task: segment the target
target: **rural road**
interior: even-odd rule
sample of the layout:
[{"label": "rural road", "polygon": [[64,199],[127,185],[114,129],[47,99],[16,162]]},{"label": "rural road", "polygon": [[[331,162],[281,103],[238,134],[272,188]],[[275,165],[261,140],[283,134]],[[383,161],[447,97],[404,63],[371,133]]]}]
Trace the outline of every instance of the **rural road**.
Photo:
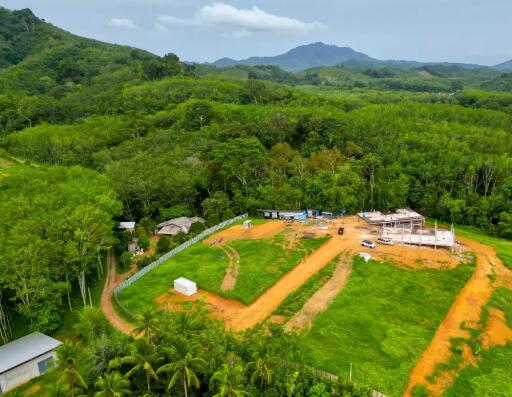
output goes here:
[{"label": "rural road", "polygon": [[434,383],[427,382],[426,378],[433,373],[437,365],[448,361],[451,355],[451,339],[455,337],[469,338],[469,334],[460,327],[464,323],[475,323],[480,320],[482,309],[490,298],[495,287],[492,275],[496,275],[498,282],[505,282],[508,288],[512,288],[512,273],[497,256],[495,250],[488,246],[466,238],[457,238],[476,255],[476,267],[472,276],[460,292],[443,321],[439,326],[428,346],[419,359],[410,375],[408,385],[404,396],[411,397],[414,386],[419,384],[425,386],[430,392],[432,396],[440,396],[443,392],[453,381],[454,373],[447,373],[443,376],[437,377]]},{"label": "rural road", "polygon": [[134,268],[122,275],[117,275],[116,270],[116,259],[112,249],[109,249],[107,256],[107,276],[101,298],[101,310],[112,325],[120,331],[130,336],[134,328],[131,324],[124,320],[115,310],[112,303],[113,292],[116,287],[132,274]]}]

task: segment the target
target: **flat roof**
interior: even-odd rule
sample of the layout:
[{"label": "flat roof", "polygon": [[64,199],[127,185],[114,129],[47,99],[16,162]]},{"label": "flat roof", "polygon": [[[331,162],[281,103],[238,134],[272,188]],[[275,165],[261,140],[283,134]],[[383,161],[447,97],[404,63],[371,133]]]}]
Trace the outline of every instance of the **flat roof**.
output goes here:
[{"label": "flat roof", "polygon": [[179,278],[175,280],[174,279],[174,283],[179,284],[183,286],[190,287],[195,287],[196,285],[196,283],[192,281],[182,277]]},{"label": "flat roof", "polygon": [[388,214],[384,214],[379,211],[375,211],[365,212],[358,213],[358,216],[370,222],[393,222],[413,219],[418,218],[423,219],[423,216],[415,211],[408,209],[399,209],[394,213]]},{"label": "flat roof", "polygon": [[62,342],[43,334],[39,332],[34,332],[11,342],[0,347],[0,374],[5,372],[33,359],[58,347]]}]

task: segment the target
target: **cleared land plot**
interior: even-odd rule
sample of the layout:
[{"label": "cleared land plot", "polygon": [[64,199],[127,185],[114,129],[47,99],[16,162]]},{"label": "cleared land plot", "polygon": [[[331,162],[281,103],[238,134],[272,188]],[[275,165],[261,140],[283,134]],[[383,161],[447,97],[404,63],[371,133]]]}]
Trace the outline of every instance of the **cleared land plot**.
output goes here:
[{"label": "cleared land plot", "polygon": [[229,243],[229,246],[236,250],[240,257],[240,264],[236,284],[234,290],[222,291],[220,294],[226,297],[238,300],[246,304],[250,304],[267,289],[272,285],[285,273],[289,271],[304,259],[309,254],[315,250],[327,240],[327,237],[303,240],[298,240],[293,248],[287,250],[280,244],[281,238],[277,237],[275,239],[249,240],[236,240]]},{"label": "cleared land plot", "polygon": [[368,385],[391,396],[400,396],[406,386],[409,374],[419,356],[428,344],[439,324],[443,319],[459,291],[471,276],[474,264],[461,264],[458,268],[443,270],[410,270],[390,264],[371,261],[367,263],[356,257],[352,273],[345,287],[334,300],[327,310],[317,316],[313,323],[313,327],[304,337],[302,345],[310,363],[319,368],[348,378],[349,365],[353,362],[353,380]]},{"label": "cleared land plot", "polygon": [[201,288],[212,291],[218,292],[228,263],[228,258],[220,248],[197,243],[173,257],[163,264],[151,271],[121,292],[119,297],[122,302],[128,309],[134,313],[140,313],[146,307],[154,304],[154,299],[172,287],[173,280],[180,277],[185,277],[195,281]]}]

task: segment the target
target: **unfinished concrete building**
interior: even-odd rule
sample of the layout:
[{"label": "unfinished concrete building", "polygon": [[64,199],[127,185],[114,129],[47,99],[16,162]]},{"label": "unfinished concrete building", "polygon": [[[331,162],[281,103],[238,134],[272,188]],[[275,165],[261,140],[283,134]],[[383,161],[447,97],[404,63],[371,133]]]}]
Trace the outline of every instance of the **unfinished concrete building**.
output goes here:
[{"label": "unfinished concrete building", "polygon": [[397,209],[395,213],[384,214],[380,211],[364,212],[358,213],[358,217],[365,221],[369,226],[380,227],[399,227],[406,226],[414,228],[422,228],[426,219],[420,214],[410,209]]}]

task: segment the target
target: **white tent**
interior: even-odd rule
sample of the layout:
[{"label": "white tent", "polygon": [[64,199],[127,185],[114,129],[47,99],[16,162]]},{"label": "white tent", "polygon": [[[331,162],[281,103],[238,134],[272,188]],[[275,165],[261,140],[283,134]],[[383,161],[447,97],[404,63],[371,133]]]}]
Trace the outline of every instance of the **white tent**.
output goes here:
[{"label": "white tent", "polygon": [[186,296],[191,296],[197,293],[197,287],[196,283],[185,278],[181,277],[175,280],[174,281],[174,289],[178,292]]},{"label": "white tent", "polygon": [[247,229],[252,227],[252,222],[251,220],[247,220],[243,222],[244,229],[245,228]]}]

